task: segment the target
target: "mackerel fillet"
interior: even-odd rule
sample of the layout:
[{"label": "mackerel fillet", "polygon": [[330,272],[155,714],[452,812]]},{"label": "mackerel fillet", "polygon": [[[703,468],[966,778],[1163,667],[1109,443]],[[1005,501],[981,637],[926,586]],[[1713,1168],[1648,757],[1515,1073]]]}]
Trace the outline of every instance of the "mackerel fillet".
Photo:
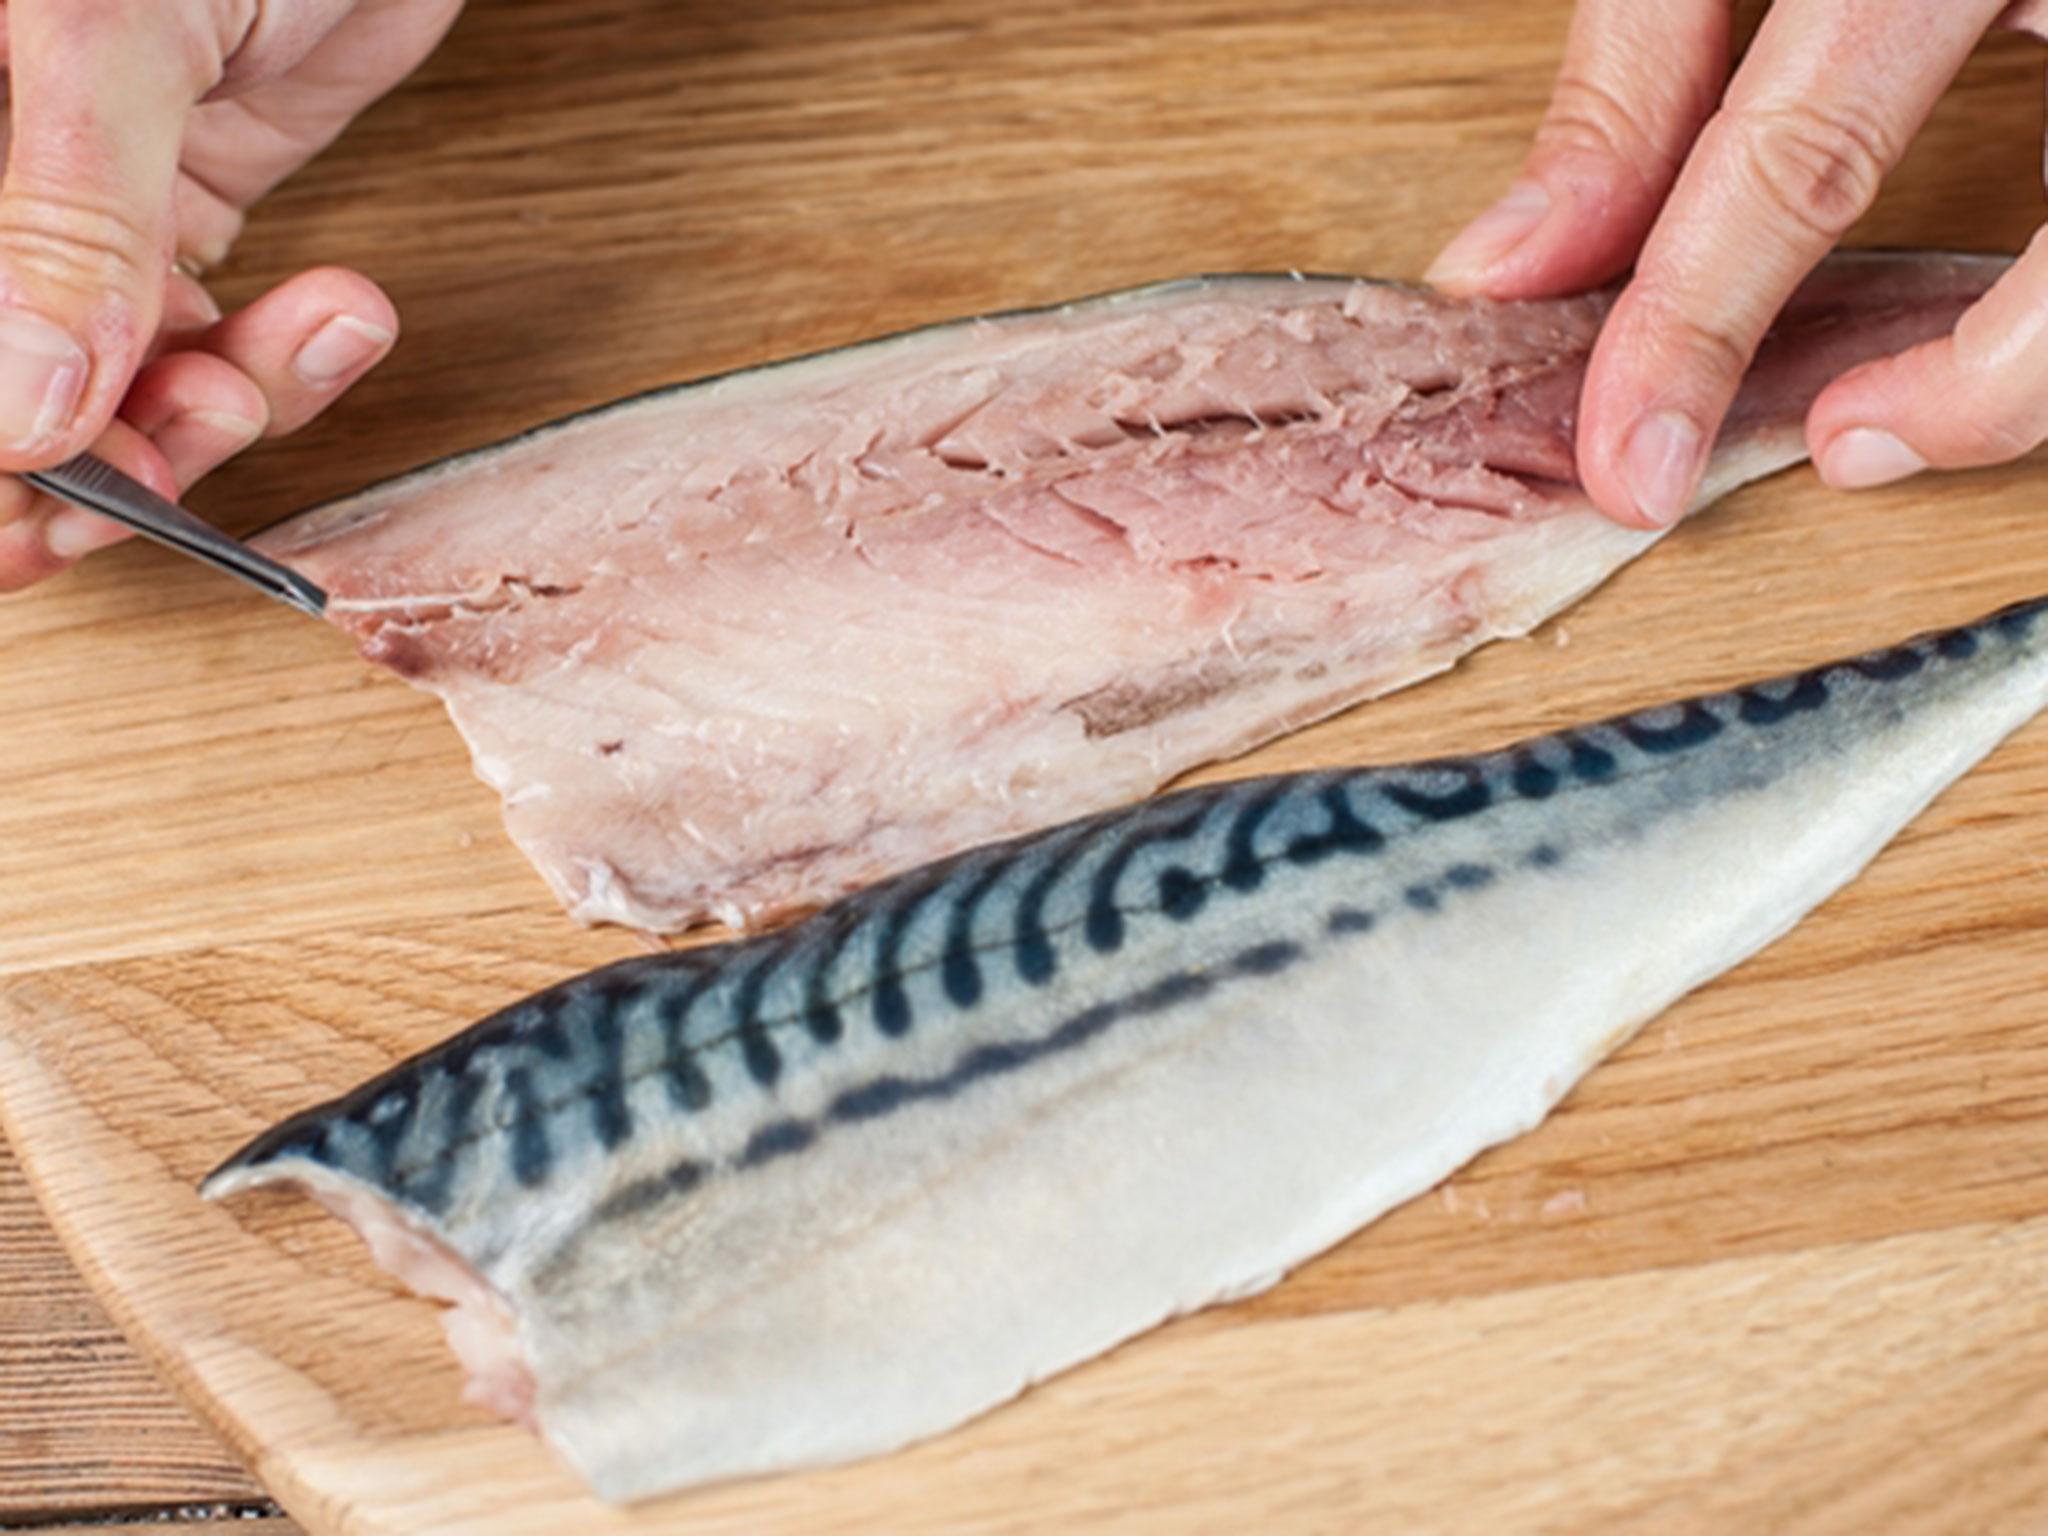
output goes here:
[{"label": "mackerel fillet", "polygon": [[1481,757],[1270,778],[1189,791],[976,850],[888,881],[776,934],[615,964],[554,987],[257,1138],[208,1179],[210,1198],[277,1181],[298,1183],[362,1231],[378,1260],[420,1291],[455,1302],[447,1326],[477,1396],[530,1423],[608,1500],[630,1500],[698,1482],[864,1457],[949,1428],[1175,1314],[1252,1292],[1541,1118],[1597,1060],[1665,1006],[1782,933],[1858,870],[1937,792],[2048,701],[2048,600],[1853,660],[1536,739]]},{"label": "mackerel fillet", "polygon": [[[1249,278],[1171,283],[1052,310],[958,324],[655,393],[424,470],[283,524],[258,542],[330,592],[329,614],[371,658],[441,697],[502,804],[509,832],[575,916],[664,930],[809,906],[951,852],[1137,799],[1177,774],[1442,669],[1489,638],[1526,633],[1655,541],[1596,514],[1578,486],[1572,448],[1576,398],[1609,295],[1502,306],[1352,279]],[[1708,465],[1701,502],[1803,457],[1802,419],[1821,386],[1846,367],[1942,334],[2006,266],[1993,258],[1861,255],[1834,258],[1796,296],[1763,346]]]}]

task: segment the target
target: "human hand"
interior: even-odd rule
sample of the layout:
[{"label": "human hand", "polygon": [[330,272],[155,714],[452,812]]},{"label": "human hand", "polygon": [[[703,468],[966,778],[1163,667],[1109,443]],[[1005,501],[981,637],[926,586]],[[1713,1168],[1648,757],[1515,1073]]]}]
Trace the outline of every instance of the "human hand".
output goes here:
[{"label": "human hand", "polygon": [[[1579,474],[1597,506],[1620,522],[1652,528],[1674,523],[1690,502],[1714,436],[1761,337],[1795,286],[1861,214],[1982,35],[1999,21],[2048,38],[2048,0],[1777,0],[1730,82],[1730,0],[1579,0],[1551,106],[1520,176],[1503,200],[1450,242],[1429,275],[1445,291],[1524,299],[1580,290],[1636,268],[1597,341],[1584,384],[1577,433]],[[1806,423],[1811,455],[1827,483],[1845,489],[1883,484],[1926,468],[2001,463],[2048,439],[2048,240],[2040,239],[1946,337],[1846,372],[1817,398]]]},{"label": "human hand", "polygon": [[[225,256],[251,204],[330,142],[357,113],[409,73],[451,25],[462,0],[0,0],[0,46],[10,119],[0,200],[0,471],[42,467],[91,448],[170,496],[260,437],[294,431],[336,398],[388,352],[398,324],[390,301],[364,276],[332,267],[300,273],[224,320],[194,274]],[[117,525],[37,495],[13,476],[0,476],[0,592],[24,586],[125,535]]]}]

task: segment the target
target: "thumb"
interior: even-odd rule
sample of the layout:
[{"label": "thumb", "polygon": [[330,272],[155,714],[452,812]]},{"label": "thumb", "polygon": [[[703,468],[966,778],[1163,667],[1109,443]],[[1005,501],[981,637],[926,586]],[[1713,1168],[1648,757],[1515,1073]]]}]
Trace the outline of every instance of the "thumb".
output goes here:
[{"label": "thumb", "polygon": [[175,239],[173,199],[186,113],[219,73],[176,7],[154,0],[10,0],[7,17],[12,136],[0,199],[0,470],[43,466],[85,449],[108,424],[156,329]]},{"label": "thumb", "polygon": [[1952,334],[1846,372],[1820,395],[1809,413],[1806,436],[1825,481],[1839,489],[1858,489],[1888,483],[1927,468],[1965,468],[2007,462],[2048,440],[2048,229],[2037,234],[2022,257],[1958,321]]}]

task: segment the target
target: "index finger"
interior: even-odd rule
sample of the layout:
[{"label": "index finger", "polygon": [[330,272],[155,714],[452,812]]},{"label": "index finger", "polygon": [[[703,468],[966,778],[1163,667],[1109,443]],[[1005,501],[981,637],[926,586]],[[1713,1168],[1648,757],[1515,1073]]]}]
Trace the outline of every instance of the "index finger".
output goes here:
[{"label": "index finger", "polygon": [[1721,108],[1703,130],[1595,347],[1582,398],[1578,444],[1580,474],[1597,505],[1621,521],[1655,528],[1678,520],[1694,494],[1709,446],[1763,334],[1795,287],[1874,200],[1878,187],[2005,0],[1781,0],[1768,15]]}]

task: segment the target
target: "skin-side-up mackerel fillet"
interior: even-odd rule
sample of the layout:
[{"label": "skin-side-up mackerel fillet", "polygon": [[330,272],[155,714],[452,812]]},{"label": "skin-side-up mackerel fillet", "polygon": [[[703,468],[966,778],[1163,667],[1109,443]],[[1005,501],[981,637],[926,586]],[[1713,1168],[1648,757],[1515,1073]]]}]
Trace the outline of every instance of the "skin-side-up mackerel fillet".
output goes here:
[{"label": "skin-side-up mackerel fillet", "polygon": [[[1440,670],[1487,639],[1529,631],[1655,541],[1597,515],[1577,486],[1571,445],[1578,387],[1609,296],[1495,306],[1359,279],[1281,277],[1193,279],[1040,311],[954,324],[641,396],[427,468],[278,525],[258,543],[320,583],[362,653],[441,697],[502,804],[509,832],[574,915],[666,931],[715,917],[736,925],[820,901],[965,847],[1134,799],[1184,771]],[[1802,457],[1802,418],[1821,385],[1847,366],[1943,333],[2006,266],[1995,258],[1860,254],[1831,259],[1800,292],[1763,348],[1713,454],[1700,502]]]},{"label": "skin-side-up mackerel fillet", "polygon": [[1544,737],[1475,759],[1317,772],[1194,789],[962,855],[885,882],[772,935],[620,962],[551,988],[257,1138],[208,1178],[210,1198],[277,1181],[300,1184],[360,1231],[378,1261],[422,1293],[451,1300],[447,1331],[479,1398],[532,1425],[607,1500],[631,1500],[693,1483],[863,1457],[942,1431],[1179,1312],[1252,1293],[1498,1142],[1532,1128],[1594,1063],[1665,1006],[1779,935],[1858,870],[1937,792],[2048,701],[2048,599],[1853,660]]}]

